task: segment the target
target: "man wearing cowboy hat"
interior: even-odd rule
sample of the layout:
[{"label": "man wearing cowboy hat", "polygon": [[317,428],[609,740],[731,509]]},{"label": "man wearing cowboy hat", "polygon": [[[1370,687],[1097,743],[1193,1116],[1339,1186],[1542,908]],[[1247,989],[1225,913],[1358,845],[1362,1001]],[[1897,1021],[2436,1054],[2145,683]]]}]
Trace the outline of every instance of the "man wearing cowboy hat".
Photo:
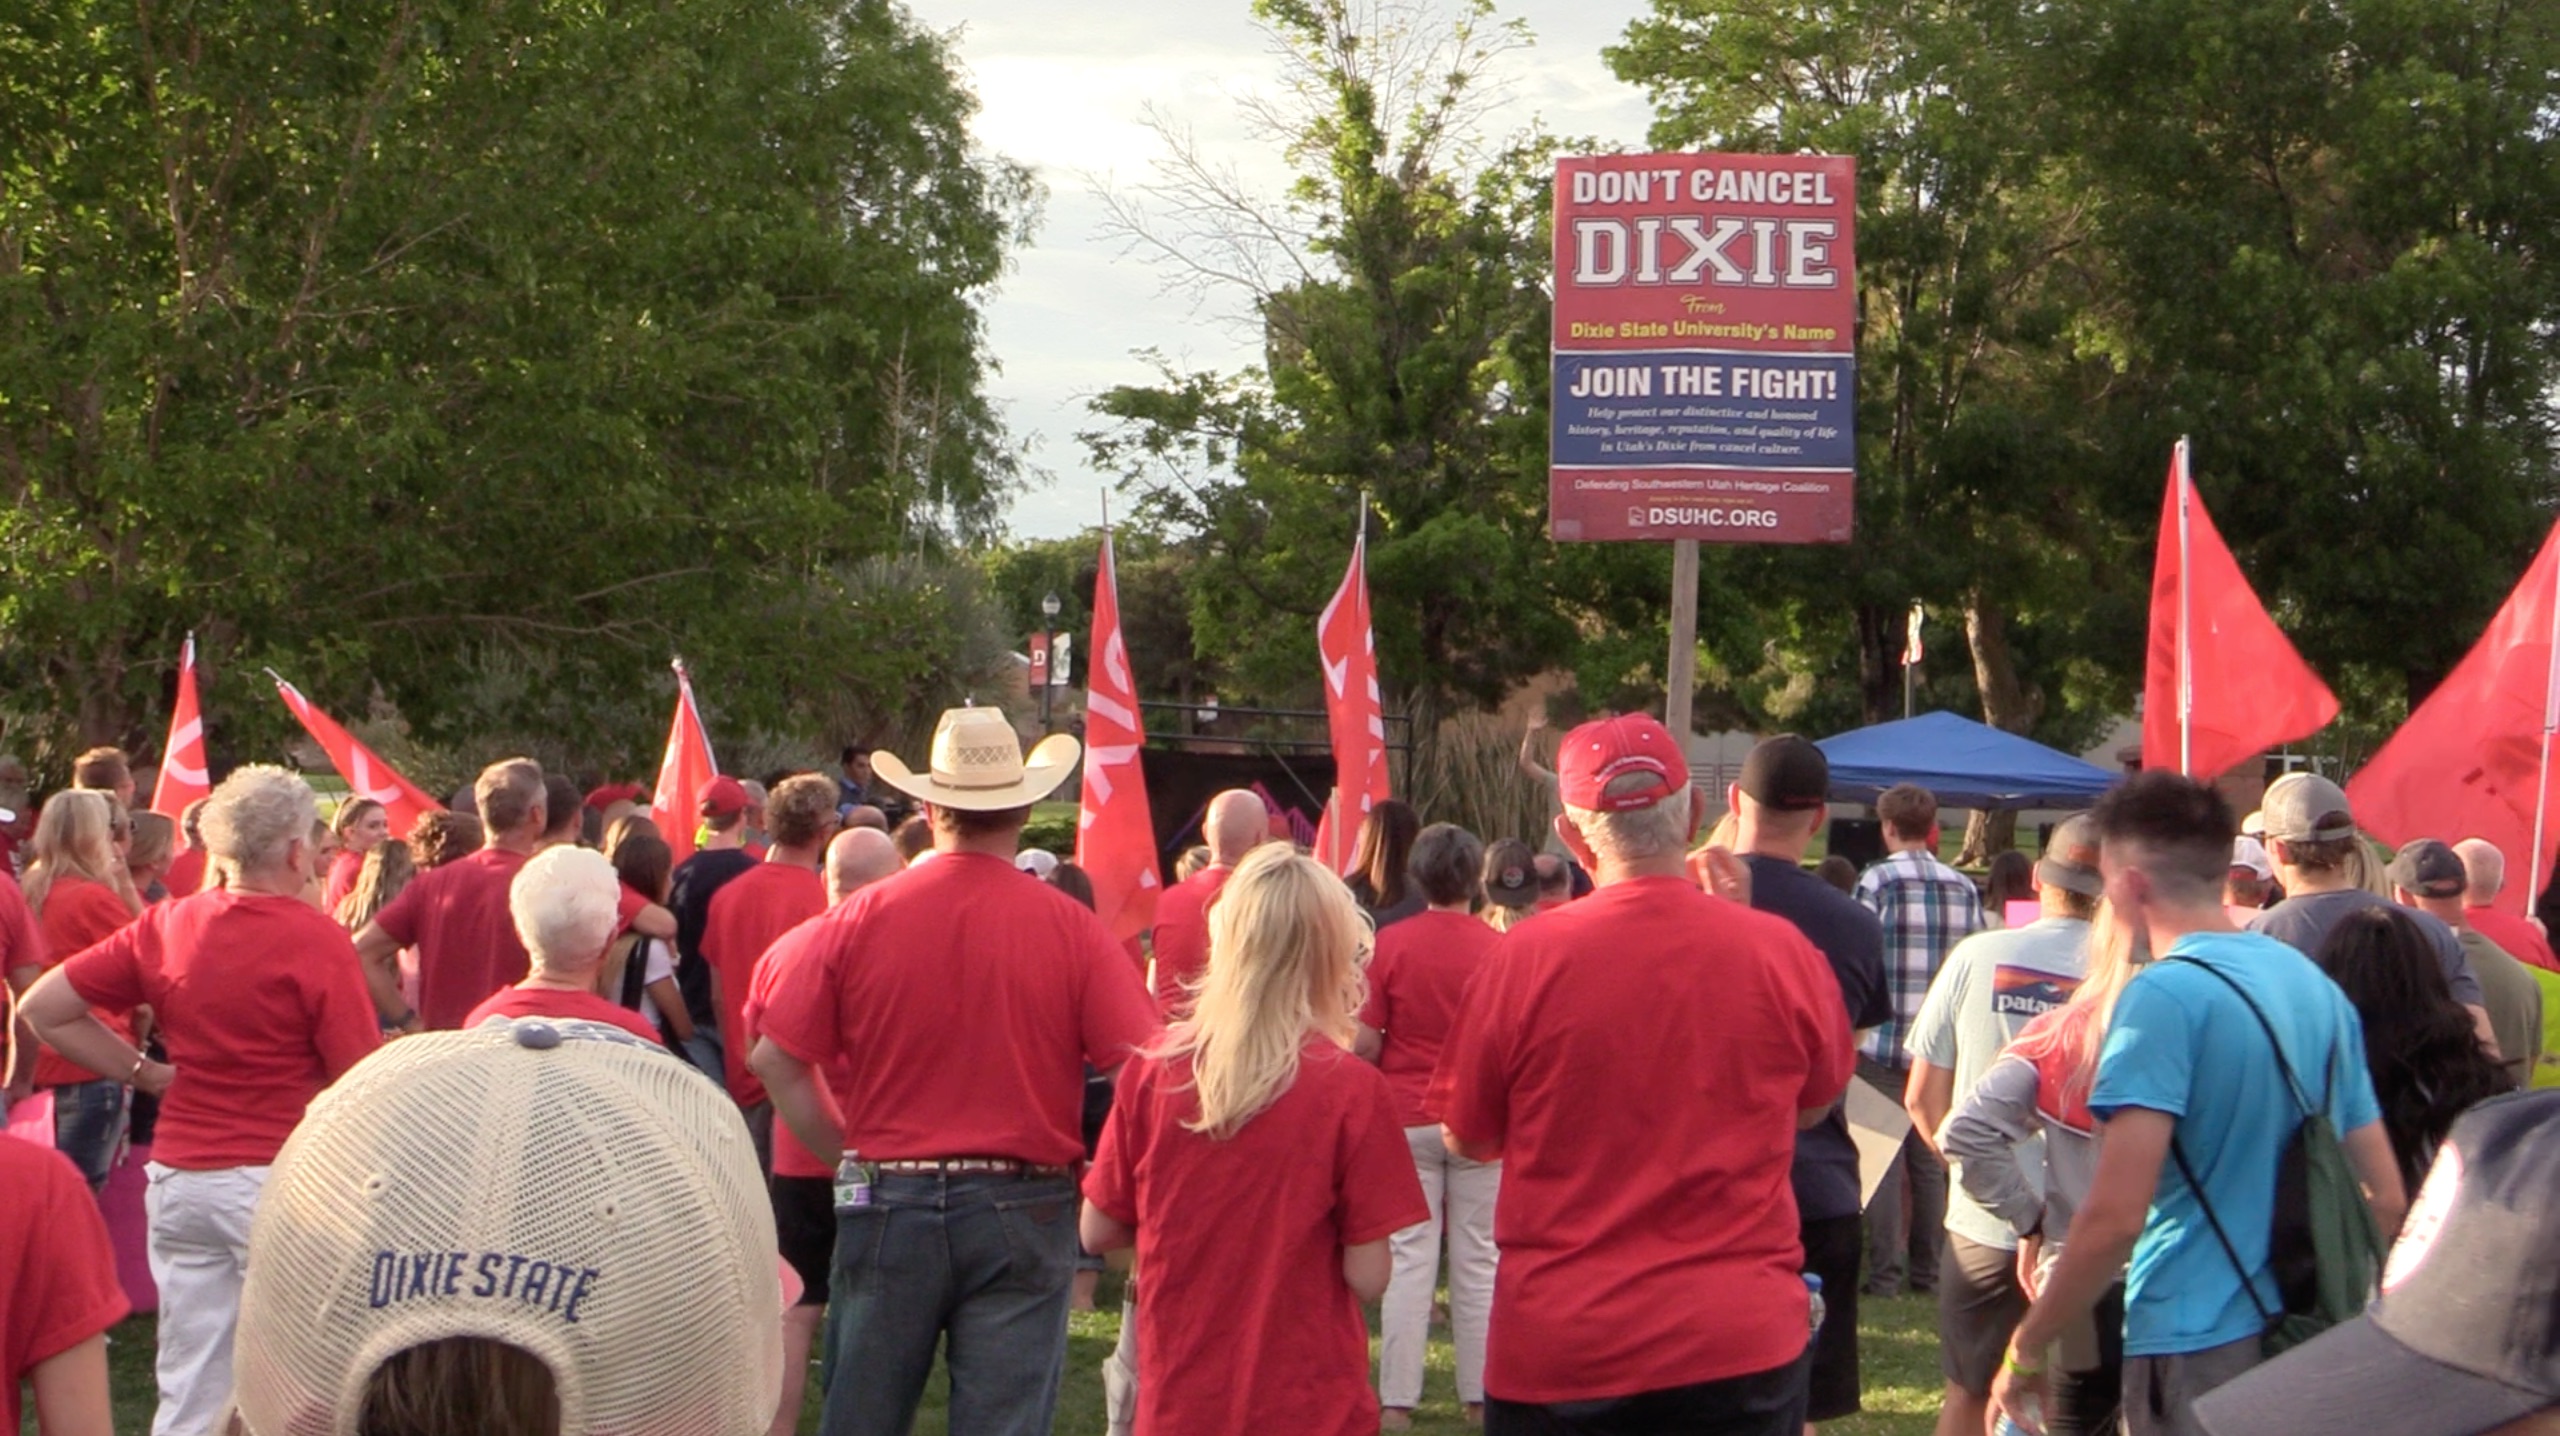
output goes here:
[{"label": "man wearing cowboy hat", "polygon": [[[771,993],[752,1060],[783,1120],[819,1160],[838,1163],[834,1367],[861,1375],[830,1386],[820,1429],[828,1436],[904,1436],[946,1337],[953,1436],[1029,1436],[1050,1431],[1065,1352],[1067,1305],[1076,1256],[1076,1181],[1085,1063],[1110,1072],[1156,1032],[1155,1011],[1124,951],[1091,911],[1048,884],[1025,881],[1012,864],[1030,808],[1073,770],[1080,747],[1065,734],[1044,739],[1025,762],[1014,728],[999,710],[971,707],[944,712],[923,774],[884,751],[872,757],[878,780],[916,799],[930,822],[937,859],[877,884],[816,920],[816,944]],[[837,1122],[818,1098],[816,1071],[838,1063]]]}]

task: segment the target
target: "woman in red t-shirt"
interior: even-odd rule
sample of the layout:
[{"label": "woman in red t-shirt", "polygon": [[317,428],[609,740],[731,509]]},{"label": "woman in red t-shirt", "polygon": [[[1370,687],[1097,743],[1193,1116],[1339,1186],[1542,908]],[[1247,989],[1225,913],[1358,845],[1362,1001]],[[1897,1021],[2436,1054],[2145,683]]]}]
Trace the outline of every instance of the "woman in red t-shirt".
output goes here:
[{"label": "woman in red t-shirt", "polygon": [[322,900],[323,911],[335,914],[343,900],[353,891],[363,870],[365,857],[389,838],[389,821],[386,807],[376,800],[353,796],[339,807],[331,823],[338,849],[330,860]]},{"label": "woman in red t-shirt", "polygon": [[[57,965],[117,931],[141,909],[117,843],[130,832],[129,818],[110,793],[69,789],[48,799],[39,816],[22,890],[44,936],[46,967]],[[128,1096],[123,1082],[98,1076],[41,1047],[33,1057],[33,1086],[52,1095],[56,1147],[78,1167],[93,1192],[103,1190],[124,1132]],[[142,1045],[136,1021],[101,1011],[97,1015],[127,1041]],[[40,973],[40,968],[22,967],[9,974],[13,989],[24,990]]]},{"label": "woman in red t-shirt", "polygon": [[1114,1109],[1086,1183],[1081,1238],[1093,1252],[1137,1246],[1138,1271],[1180,1271],[1181,1281],[1147,1286],[1136,1315],[1142,1361],[1137,1436],[1213,1431],[1282,1430],[1312,1436],[1372,1436],[1380,1409],[1369,1384],[1363,1304],[1385,1291],[1391,1267],[1388,1237],[1428,1216],[1387,1079],[1350,1053],[1369,931],[1349,893],[1333,874],[1284,845],[1269,845],[1239,864],[1210,916],[1210,960],[1193,1011],[1121,1071]]}]

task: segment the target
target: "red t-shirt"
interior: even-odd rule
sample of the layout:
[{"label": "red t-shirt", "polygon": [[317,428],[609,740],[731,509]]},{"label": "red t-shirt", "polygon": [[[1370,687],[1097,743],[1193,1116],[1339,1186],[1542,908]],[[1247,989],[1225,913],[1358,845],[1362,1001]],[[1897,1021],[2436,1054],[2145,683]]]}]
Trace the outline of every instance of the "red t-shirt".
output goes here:
[{"label": "red t-shirt", "polygon": [[1369,997],[1358,1020],[1383,1036],[1379,1065],[1396,1097],[1400,1121],[1407,1127],[1434,1125],[1424,1108],[1425,1094],[1468,983],[1501,935],[1481,919],[1468,914],[1424,912],[1378,932],[1368,973]]},{"label": "red t-shirt", "polygon": [[741,1106],[752,1106],[767,1099],[765,1088],[748,1067],[750,1040],[742,1019],[758,960],[777,939],[826,909],[825,883],[815,871],[784,863],[763,862],[721,887],[711,899],[700,950],[718,979],[721,1032],[727,1090]]},{"label": "red t-shirt", "polygon": [[2494,945],[2522,962],[2553,971],[2560,971],[2560,961],[2543,932],[2529,918],[2491,908],[2467,907],[2464,916],[2471,926]]},{"label": "red t-shirt", "polygon": [[163,1101],[152,1156],[170,1167],[194,1170],[269,1165],[313,1097],[380,1045],[379,1021],[349,934],[300,898],[216,891],[155,905],[112,937],[62,964],[74,989],[87,1002],[120,1010],[151,1003],[176,1076]]},{"label": "red t-shirt", "polygon": [[1368,1337],[1360,1304],[1342,1275],[1342,1249],[1379,1240],[1429,1217],[1413,1161],[1383,1075],[1332,1044],[1311,1038],[1290,1088],[1228,1138],[1216,1139],[1182,1125],[1199,1114],[1188,1058],[1133,1060],[1124,1071],[1084,1193],[1098,1209],[1136,1230],[1139,1268],[1149,1275],[1137,1318],[1146,1367],[1135,1428],[1140,1436],[1279,1430],[1318,1436],[1373,1436],[1380,1411],[1368,1378]]},{"label": "red t-shirt", "polygon": [[39,927],[16,880],[4,871],[0,871],[0,978],[20,967],[46,967],[48,950]]},{"label": "red t-shirt", "polygon": [[21,1421],[21,1383],[36,1366],[108,1330],[128,1313],[106,1227],[83,1179],[67,1158],[49,1149],[0,1136],[0,1211],[9,1215],[0,1225],[0,1431],[16,1433]]},{"label": "red t-shirt", "polygon": [[420,1016],[428,1029],[452,1029],[462,1026],[469,1012],[486,997],[525,978],[530,961],[514,926],[509,905],[510,885],[528,857],[508,850],[486,848],[417,875],[373,920],[402,947],[415,947],[418,955]]},{"label": "red t-shirt", "polygon": [[764,1034],[801,1061],[824,1066],[843,1056],[846,1076],[837,1092],[848,1149],[874,1160],[981,1156],[1063,1166],[1083,1156],[1080,1127],[1085,1062],[1110,1071],[1156,1034],[1156,1013],[1126,956],[1094,913],[1053,886],[1025,880],[1006,860],[980,854],[946,853],[863,890],[823,917],[817,957],[780,976],[763,1017]]},{"label": "red t-shirt", "polygon": [[[107,938],[133,918],[114,889],[86,877],[65,873],[51,885],[39,919],[45,948],[56,964]],[[39,1047],[34,1073],[36,1085],[43,1088],[97,1081],[102,1076],[71,1062],[48,1047]],[[135,1037],[130,1014],[93,1009],[93,1015],[128,1043]]]},{"label": "red t-shirt", "polygon": [[[771,944],[756,963],[741,1016],[742,1031],[750,1048],[762,1033],[764,1017],[776,989],[788,973],[812,960],[823,938],[823,925],[813,918],[798,925]],[[793,1133],[788,1123],[777,1119],[773,1128],[772,1166],[775,1177],[832,1177],[835,1170],[817,1158]],[[842,1056],[827,1065],[818,1085],[818,1101],[842,1129],[842,1116],[833,1092],[849,1079]]]},{"label": "red t-shirt", "polygon": [[203,848],[182,848],[172,859],[162,881],[172,898],[192,895],[202,888],[206,874],[207,854]]},{"label": "red t-shirt", "polygon": [[1182,985],[1205,972],[1209,955],[1208,911],[1233,870],[1228,866],[1210,866],[1166,889],[1158,899],[1153,931],[1154,969],[1152,987],[1160,1012],[1169,1020],[1189,1001]]},{"label": "red t-shirt", "polygon": [[614,937],[618,938],[630,929],[632,921],[653,903],[650,898],[627,884],[622,884],[619,889]]},{"label": "red t-shirt", "polygon": [[501,990],[476,1006],[464,1021],[464,1028],[475,1027],[493,1017],[543,1017],[584,1020],[612,1025],[663,1048],[662,1034],[640,1019],[637,1013],[621,1007],[592,992],[517,986]]},{"label": "red t-shirt", "polygon": [[364,854],[342,849],[333,856],[324,888],[322,911],[333,915],[342,901],[353,889],[361,874],[365,859]]},{"label": "red t-shirt", "polygon": [[1465,1141],[1499,1149],[1505,1165],[1495,1228],[1499,1252],[1486,1389],[1507,1400],[1541,1404],[1621,1396],[1769,1371],[1803,1355],[1808,1308],[1790,1175],[1799,1111],[1826,1106],[1844,1093],[1854,1060],[1848,1018],[1829,965],[1792,924],[1709,895],[1681,878],[1623,880],[1506,933],[1486,960],[1447,1039],[1426,1105]]}]

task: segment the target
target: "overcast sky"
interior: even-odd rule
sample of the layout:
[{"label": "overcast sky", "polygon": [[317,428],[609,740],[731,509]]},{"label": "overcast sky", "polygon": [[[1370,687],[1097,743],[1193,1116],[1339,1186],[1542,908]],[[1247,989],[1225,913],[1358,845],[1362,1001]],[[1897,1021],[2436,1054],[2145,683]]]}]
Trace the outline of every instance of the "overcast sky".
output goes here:
[{"label": "overcast sky", "polygon": [[[1145,180],[1160,146],[1142,120],[1147,103],[1195,133],[1204,149],[1272,192],[1286,179],[1278,158],[1249,135],[1239,119],[1237,97],[1276,91],[1280,69],[1245,0],[909,0],[922,23],[959,34],[959,52],[982,104],[976,134],[987,148],[1033,167],[1049,189],[1043,224],[989,306],[992,351],[1003,368],[992,384],[1013,435],[1043,474],[1013,508],[1009,526],[1025,538],[1069,534],[1095,521],[1107,479],[1084,464],[1073,435],[1092,424],[1083,408],[1093,393],[1148,376],[1132,351],[1154,347],[1185,367],[1239,368],[1256,358],[1241,329],[1183,295],[1162,293],[1163,273],[1099,234],[1104,214],[1086,175],[1106,176],[1124,185]],[[1501,61],[1510,99],[1492,122],[1498,133],[1524,128],[1536,118],[1553,134],[1638,145],[1649,117],[1640,93],[1611,77],[1598,55],[1644,7],[1643,0],[1508,0],[1502,13],[1526,20],[1538,43]]]}]

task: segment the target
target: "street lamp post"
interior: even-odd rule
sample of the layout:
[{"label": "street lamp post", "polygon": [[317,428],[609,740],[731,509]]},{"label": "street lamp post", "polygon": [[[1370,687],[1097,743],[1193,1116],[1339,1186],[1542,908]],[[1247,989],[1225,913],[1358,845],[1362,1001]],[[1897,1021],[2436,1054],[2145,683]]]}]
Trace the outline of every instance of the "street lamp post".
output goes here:
[{"label": "street lamp post", "polygon": [[1055,686],[1055,647],[1054,624],[1062,606],[1059,598],[1053,591],[1044,595],[1039,606],[1044,616],[1042,685],[1040,697],[1040,715],[1044,733],[1048,730],[1051,720],[1052,693]]}]

